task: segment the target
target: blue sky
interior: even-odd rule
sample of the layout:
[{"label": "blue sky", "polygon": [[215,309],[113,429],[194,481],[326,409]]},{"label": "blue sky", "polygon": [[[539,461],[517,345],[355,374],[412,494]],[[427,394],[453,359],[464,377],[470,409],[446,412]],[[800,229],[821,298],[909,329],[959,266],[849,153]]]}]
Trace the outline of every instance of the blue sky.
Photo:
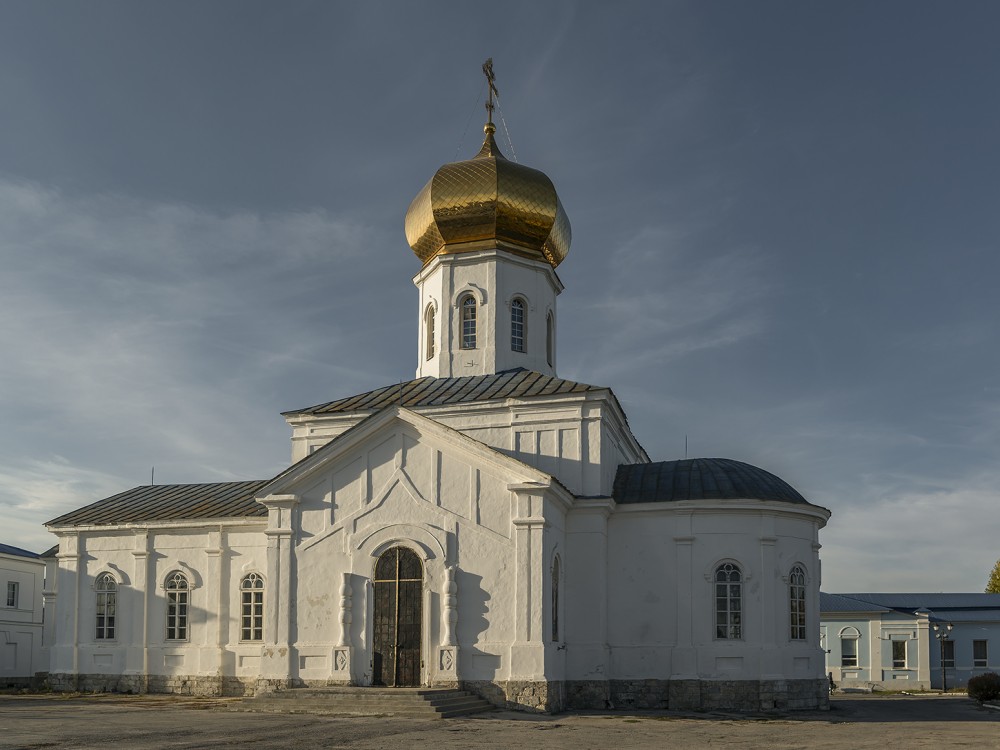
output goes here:
[{"label": "blue sky", "polygon": [[41,551],[52,542],[40,523],[72,508],[155,478],[164,483],[267,478],[287,465],[289,433],[279,413],[412,377],[416,362],[416,260],[404,241],[402,221],[408,203],[440,164],[475,154],[481,137],[482,60],[494,57],[504,119],[518,160],[550,174],[573,224],[574,243],[561,275],[559,375],[615,389],[636,434],[655,460],[699,455],[750,461],[781,476],[834,515],[821,540],[825,590],[980,591],[1000,551],[1000,356],[997,295],[1000,180],[999,5],[987,2],[358,3],[294,2],[4,2],[0,7],[0,501],[8,543]]}]

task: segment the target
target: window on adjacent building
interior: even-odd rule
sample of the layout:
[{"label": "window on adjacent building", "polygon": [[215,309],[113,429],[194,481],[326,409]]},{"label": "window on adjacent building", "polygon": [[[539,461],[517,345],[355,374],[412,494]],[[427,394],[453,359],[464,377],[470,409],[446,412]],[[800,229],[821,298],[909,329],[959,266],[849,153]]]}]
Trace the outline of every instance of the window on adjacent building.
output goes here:
[{"label": "window on adjacent building", "polygon": [[906,668],[906,653],[907,649],[905,640],[896,640],[891,641],[892,667],[895,669],[902,669]]},{"label": "window on adjacent building", "polygon": [[166,640],[188,640],[188,608],[189,586],[186,576],[178,570],[168,576],[165,587],[167,596],[166,635]]},{"label": "window on adjacent building", "polygon": [[805,572],[801,565],[797,565],[792,568],[789,578],[790,630],[790,639],[795,640],[806,640],[806,583]]},{"label": "window on adjacent building", "polygon": [[955,666],[954,653],[954,642],[950,640],[941,640],[941,662],[943,667],[952,668]]},{"label": "window on adjacent building", "polygon": [[724,563],[716,569],[715,582],[716,639],[742,639],[742,576],[739,567],[732,563]]},{"label": "window on adjacent building", "polygon": [[263,618],[264,580],[258,573],[251,573],[244,577],[241,583],[241,641],[263,641]]},{"label": "window on adjacent building", "polygon": [[858,667],[858,637],[851,635],[841,635],[841,667]]},{"label": "window on adjacent building", "polygon": [[973,640],[973,667],[984,667],[988,666],[988,640]]},{"label": "window on adjacent building", "polygon": [[435,311],[433,306],[428,306],[425,315],[425,356],[428,361],[435,356]]},{"label": "window on adjacent building", "polygon": [[514,299],[511,304],[511,350],[517,352],[525,352],[525,309],[524,302],[520,299]]},{"label": "window on adjacent building", "polygon": [[461,349],[475,349],[477,345],[477,307],[475,298],[470,295],[466,295],[462,300],[460,304],[461,314]]},{"label": "window on adjacent building", "polygon": [[553,559],[551,587],[552,586],[551,606],[552,610],[552,642],[559,642],[559,590],[560,568],[560,559],[558,555]]},{"label": "window on adjacent building", "polygon": [[7,585],[6,606],[12,608],[18,608],[19,582],[8,581]]},{"label": "window on adjacent building", "polygon": [[118,585],[114,577],[109,573],[100,574],[95,582],[96,600],[96,640],[110,640],[115,638],[117,593]]}]

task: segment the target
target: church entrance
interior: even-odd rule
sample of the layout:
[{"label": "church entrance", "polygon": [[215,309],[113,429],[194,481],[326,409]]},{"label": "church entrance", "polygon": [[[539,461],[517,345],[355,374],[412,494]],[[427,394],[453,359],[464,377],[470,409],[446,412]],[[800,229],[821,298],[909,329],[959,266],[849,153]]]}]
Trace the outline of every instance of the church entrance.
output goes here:
[{"label": "church entrance", "polygon": [[393,547],[382,554],[376,562],[374,582],[373,655],[373,684],[397,687],[419,686],[421,677],[421,663],[420,654],[422,611],[422,564],[417,555],[410,549],[403,547]]}]

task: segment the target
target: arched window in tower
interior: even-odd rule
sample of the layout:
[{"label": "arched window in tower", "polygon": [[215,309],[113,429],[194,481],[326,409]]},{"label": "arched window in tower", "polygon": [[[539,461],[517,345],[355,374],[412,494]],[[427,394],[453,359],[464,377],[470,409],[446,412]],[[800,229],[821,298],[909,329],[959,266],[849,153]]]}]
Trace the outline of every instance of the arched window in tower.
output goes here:
[{"label": "arched window in tower", "polygon": [[554,323],[552,314],[550,311],[547,315],[546,324],[546,350],[547,362],[550,367],[553,366],[554,358]]},{"label": "arched window in tower", "polygon": [[742,575],[739,567],[732,563],[721,564],[716,570],[715,578],[716,639],[742,639]]},{"label": "arched window in tower", "polygon": [[552,570],[551,593],[551,606],[552,612],[551,616],[552,626],[552,642],[559,642],[559,591],[560,569],[560,557],[556,555],[553,561]]},{"label": "arched window in tower", "polygon": [[118,585],[116,579],[109,573],[100,574],[95,582],[96,600],[96,640],[111,640],[115,639],[116,602]]},{"label": "arched window in tower", "polygon": [[477,307],[475,298],[471,295],[466,295],[462,300],[460,304],[461,314],[461,349],[475,349],[477,345]]},{"label": "arched window in tower", "polygon": [[791,640],[806,640],[806,582],[805,571],[801,565],[795,565],[792,569],[789,576],[790,634]]},{"label": "arched window in tower", "polygon": [[433,305],[429,305],[425,313],[425,356],[428,361],[435,356],[435,311]]},{"label": "arched window in tower", "polygon": [[525,306],[523,300],[516,298],[511,302],[511,350],[517,352],[525,352]]}]

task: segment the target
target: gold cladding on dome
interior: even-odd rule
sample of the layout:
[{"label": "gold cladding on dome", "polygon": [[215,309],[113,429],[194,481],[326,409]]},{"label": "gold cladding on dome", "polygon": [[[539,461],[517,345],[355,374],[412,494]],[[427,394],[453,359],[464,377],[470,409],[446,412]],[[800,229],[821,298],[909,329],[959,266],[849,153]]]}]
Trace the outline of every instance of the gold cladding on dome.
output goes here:
[{"label": "gold cladding on dome", "polygon": [[405,218],[406,238],[414,252],[425,264],[439,254],[464,252],[483,249],[485,243],[523,255],[545,260],[555,267],[565,259],[571,242],[570,224],[551,181],[544,173],[507,160],[498,149],[493,136],[495,128],[490,122],[485,128],[486,136],[481,150],[473,159],[442,166],[411,203]]}]

